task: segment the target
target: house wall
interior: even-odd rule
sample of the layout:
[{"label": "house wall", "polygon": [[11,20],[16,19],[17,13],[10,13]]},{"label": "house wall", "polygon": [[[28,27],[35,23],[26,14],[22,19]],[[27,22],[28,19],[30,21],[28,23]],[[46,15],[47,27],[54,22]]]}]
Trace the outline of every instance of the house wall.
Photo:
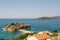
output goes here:
[{"label": "house wall", "polygon": [[33,36],[31,36],[29,37],[28,35],[27,40],[39,40]]}]

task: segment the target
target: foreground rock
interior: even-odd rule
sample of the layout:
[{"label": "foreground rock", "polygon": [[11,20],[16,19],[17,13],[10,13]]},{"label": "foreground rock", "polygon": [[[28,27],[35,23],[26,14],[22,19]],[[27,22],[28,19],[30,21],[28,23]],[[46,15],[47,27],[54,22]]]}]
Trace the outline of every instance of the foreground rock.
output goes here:
[{"label": "foreground rock", "polygon": [[30,25],[26,24],[22,24],[14,23],[10,23],[12,24],[8,25],[4,28],[3,29],[2,27],[3,31],[13,32],[13,31],[21,29],[30,27]]}]

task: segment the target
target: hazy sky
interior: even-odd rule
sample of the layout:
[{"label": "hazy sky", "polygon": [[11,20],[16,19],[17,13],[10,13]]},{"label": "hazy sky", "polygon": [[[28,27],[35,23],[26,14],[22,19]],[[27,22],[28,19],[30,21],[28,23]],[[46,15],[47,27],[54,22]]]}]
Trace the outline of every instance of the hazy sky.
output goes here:
[{"label": "hazy sky", "polygon": [[60,16],[60,0],[0,0],[0,18],[34,18],[44,16]]}]

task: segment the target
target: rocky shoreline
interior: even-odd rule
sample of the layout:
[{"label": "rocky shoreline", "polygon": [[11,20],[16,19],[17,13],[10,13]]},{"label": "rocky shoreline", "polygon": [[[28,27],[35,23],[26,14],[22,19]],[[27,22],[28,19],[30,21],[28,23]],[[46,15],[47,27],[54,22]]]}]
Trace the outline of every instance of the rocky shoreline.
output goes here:
[{"label": "rocky shoreline", "polygon": [[16,23],[12,23],[8,25],[4,28],[1,29],[6,32],[8,31],[9,32],[13,32],[13,31],[21,29],[30,27],[30,25],[28,24],[22,24]]}]

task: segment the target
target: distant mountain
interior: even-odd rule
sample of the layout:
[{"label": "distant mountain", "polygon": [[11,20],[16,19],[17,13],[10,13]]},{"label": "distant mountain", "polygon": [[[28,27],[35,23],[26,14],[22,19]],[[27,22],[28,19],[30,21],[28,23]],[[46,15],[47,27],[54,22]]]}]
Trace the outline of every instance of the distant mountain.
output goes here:
[{"label": "distant mountain", "polygon": [[43,17],[37,18],[35,19],[45,20],[49,20],[56,19],[60,19],[60,16],[55,16],[53,17]]}]

